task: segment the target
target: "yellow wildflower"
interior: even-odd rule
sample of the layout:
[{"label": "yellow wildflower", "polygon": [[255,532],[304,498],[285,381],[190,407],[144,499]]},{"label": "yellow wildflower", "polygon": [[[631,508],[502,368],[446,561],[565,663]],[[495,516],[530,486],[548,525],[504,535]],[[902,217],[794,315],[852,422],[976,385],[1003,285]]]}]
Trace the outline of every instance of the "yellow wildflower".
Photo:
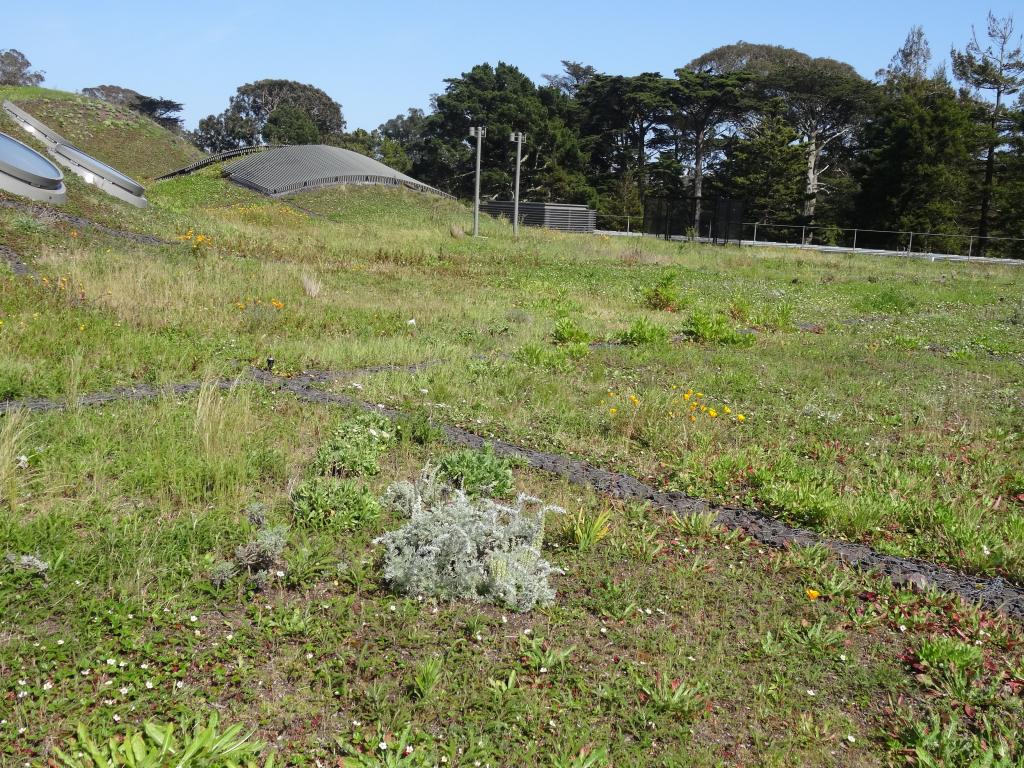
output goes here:
[{"label": "yellow wildflower", "polygon": [[818,599],[822,594],[818,591],[808,587],[805,591],[807,596],[809,600],[814,601]]}]

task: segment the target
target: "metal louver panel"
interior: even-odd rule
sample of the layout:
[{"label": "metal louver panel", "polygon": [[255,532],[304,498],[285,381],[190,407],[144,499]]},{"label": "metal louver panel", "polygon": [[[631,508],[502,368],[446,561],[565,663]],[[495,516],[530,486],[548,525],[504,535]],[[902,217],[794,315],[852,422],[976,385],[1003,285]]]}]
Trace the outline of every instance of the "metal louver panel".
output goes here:
[{"label": "metal louver panel", "polygon": [[[562,231],[591,233],[596,227],[596,212],[584,205],[536,202],[519,202],[519,214],[521,225],[543,227]],[[514,208],[513,201],[481,201],[481,210],[491,216],[512,219]]]},{"label": "metal louver panel", "polygon": [[225,174],[234,182],[268,195],[281,195],[306,189],[344,184],[368,184],[401,186],[446,197],[451,196],[390,168],[376,160],[350,150],[324,145],[297,145],[274,147],[232,163],[225,168]]}]

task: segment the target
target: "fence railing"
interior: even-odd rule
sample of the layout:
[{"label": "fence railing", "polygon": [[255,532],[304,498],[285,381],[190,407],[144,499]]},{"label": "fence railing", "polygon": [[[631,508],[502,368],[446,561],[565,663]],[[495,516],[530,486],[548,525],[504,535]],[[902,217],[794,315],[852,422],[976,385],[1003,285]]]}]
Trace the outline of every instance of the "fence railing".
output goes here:
[{"label": "fence railing", "polygon": [[971,234],[886,230],[866,228],[844,228],[832,226],[783,224],[751,222],[743,224],[743,239],[755,244],[761,243],[829,247],[844,250],[880,251],[924,255],[960,256],[969,258],[983,256],[1002,258],[1024,258],[1024,238],[991,236],[981,237]]}]

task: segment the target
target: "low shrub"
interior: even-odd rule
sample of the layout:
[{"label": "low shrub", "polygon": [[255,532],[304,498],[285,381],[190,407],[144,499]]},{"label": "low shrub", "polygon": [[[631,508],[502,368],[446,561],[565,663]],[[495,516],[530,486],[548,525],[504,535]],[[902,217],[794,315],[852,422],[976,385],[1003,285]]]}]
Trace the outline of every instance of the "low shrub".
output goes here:
[{"label": "low shrub", "polygon": [[216,590],[225,587],[238,576],[244,576],[249,589],[262,590],[270,582],[272,572],[285,569],[282,555],[288,543],[289,529],[285,526],[266,527],[261,517],[256,523],[258,529],[255,537],[245,544],[236,547],[233,560],[221,560],[214,563],[210,572],[210,582]]},{"label": "low shrub", "polygon": [[270,768],[274,761],[271,756],[265,764],[257,758],[266,746],[263,742],[250,741],[252,734],[245,734],[240,724],[221,729],[216,712],[212,712],[206,725],[200,721],[177,728],[171,724],[162,725],[146,721],[141,731],[130,727],[122,737],[94,739],[83,724],[78,726],[77,735],[67,746],[68,753],[54,749],[58,762],[51,763],[62,768],[115,768],[121,766],[144,766],[156,768],[173,765],[177,768],[212,768],[231,765],[237,768],[253,768],[262,764]]},{"label": "low shrub", "polygon": [[730,325],[727,319],[721,315],[702,312],[694,312],[691,316],[683,333],[689,339],[703,343],[712,343],[741,346],[753,344],[754,339],[753,333],[741,333]]},{"label": "low shrub", "polygon": [[293,516],[297,525],[316,529],[330,527],[345,529],[352,529],[374,521],[378,518],[380,509],[376,498],[366,487],[351,480],[343,480],[331,477],[314,477],[304,481],[296,487],[291,496]]},{"label": "low shrub", "polygon": [[351,475],[376,475],[379,471],[379,461],[396,442],[395,428],[389,420],[374,413],[359,413],[340,424],[320,447],[313,463],[313,471],[320,475],[346,476]]},{"label": "low shrub", "polygon": [[396,592],[408,595],[489,602],[522,612],[553,601],[555,593],[548,582],[548,576],[562,572],[540,556],[546,516],[563,510],[522,494],[512,506],[485,499],[471,499],[467,494],[444,483],[439,471],[427,467],[416,482],[401,482],[388,487],[383,502],[398,514],[409,517],[409,522],[400,529],[386,533],[374,541],[384,548],[384,578]]},{"label": "low shrub", "polygon": [[508,458],[496,456],[491,445],[485,445],[482,450],[464,449],[447,454],[441,460],[439,466],[440,475],[454,484],[470,497],[489,496],[499,498],[509,497],[514,487],[513,470],[515,462]]},{"label": "low shrub", "polygon": [[404,443],[411,443],[419,445],[424,445],[441,440],[444,436],[444,430],[432,424],[425,413],[415,413],[403,417],[395,423],[394,428],[398,440]]},{"label": "low shrub", "polygon": [[943,636],[923,640],[917,652],[919,662],[926,667],[943,669],[952,666],[962,671],[968,671],[980,666],[983,660],[983,655],[980,648],[955,639]]},{"label": "low shrub", "polygon": [[619,333],[616,338],[620,343],[637,346],[663,344],[667,342],[669,333],[666,328],[645,318],[641,318],[636,321],[626,330]]},{"label": "low shrub", "polygon": [[671,273],[664,275],[654,283],[641,291],[641,300],[643,305],[650,309],[662,311],[676,311],[683,305],[683,298],[679,288],[676,275]]},{"label": "low shrub", "polygon": [[552,334],[552,338],[555,343],[560,345],[575,344],[587,344],[590,340],[590,334],[572,318],[567,316],[563,316],[556,321]]},{"label": "low shrub", "polygon": [[893,286],[887,286],[865,298],[861,303],[861,307],[869,311],[899,314],[907,312],[916,305],[916,301],[899,289]]}]

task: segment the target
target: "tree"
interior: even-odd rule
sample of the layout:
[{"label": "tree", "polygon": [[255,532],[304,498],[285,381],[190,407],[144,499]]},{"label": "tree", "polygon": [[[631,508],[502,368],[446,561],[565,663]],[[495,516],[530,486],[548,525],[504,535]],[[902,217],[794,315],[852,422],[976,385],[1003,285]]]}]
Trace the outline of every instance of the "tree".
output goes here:
[{"label": "tree", "polygon": [[132,107],[137,112],[152,119],[164,128],[175,131],[181,130],[183,121],[179,114],[183,109],[183,104],[169,99],[142,96]]},{"label": "tree", "polygon": [[970,187],[970,172],[974,143],[973,104],[959,96],[941,72],[930,78],[920,78],[913,74],[895,74],[884,85],[884,96],[877,114],[866,128],[858,172],[860,191],[855,208],[857,220],[878,229],[944,233],[963,232],[962,213]]},{"label": "tree", "polygon": [[411,173],[416,165],[423,162],[425,149],[425,130],[428,119],[422,109],[410,108],[406,114],[400,114],[383,123],[373,132],[378,142],[378,151],[382,162],[403,173]]},{"label": "tree", "polygon": [[714,186],[722,196],[742,200],[745,205],[745,216],[762,223],[793,221],[800,211],[802,203],[802,177],[805,164],[804,152],[798,143],[799,135],[788,123],[783,115],[785,107],[780,101],[767,107],[765,114],[746,131],[746,135],[732,137],[727,144],[724,161],[714,180]]},{"label": "tree", "polygon": [[567,98],[552,88],[539,88],[516,67],[500,62],[495,66],[481,63],[459,77],[446,79],[446,90],[434,98],[435,112],[425,119],[412,171],[415,177],[458,195],[469,196],[473,190],[475,165],[475,141],[471,144],[468,134],[470,126],[485,125],[488,132],[483,142],[481,182],[483,194],[494,197],[512,195],[515,149],[509,139],[510,132],[521,131],[526,134],[522,162],[521,196],[528,199],[579,201],[586,199],[590,192],[583,174],[585,158],[580,150],[578,136],[564,121]]},{"label": "tree", "polygon": [[656,127],[663,124],[672,107],[670,95],[674,83],[657,73],[643,73],[633,77],[597,75],[577,94],[583,116],[581,129],[590,152],[591,170],[600,177],[620,179],[628,175],[635,181],[641,203],[646,195],[648,164],[655,151],[653,131]]},{"label": "tree", "polygon": [[82,90],[82,94],[87,97],[130,108],[141,98],[143,98],[142,94],[132,89],[110,84],[84,88]]},{"label": "tree", "polygon": [[575,98],[581,88],[585,86],[598,74],[596,69],[592,66],[569,60],[562,60],[563,73],[558,75],[543,74],[548,86],[556,89],[570,98]]},{"label": "tree", "polygon": [[45,79],[45,72],[31,70],[31,63],[23,53],[16,49],[0,50],[0,85],[7,86],[39,86]]},{"label": "tree", "polygon": [[823,177],[826,172],[841,173],[846,171],[825,160],[828,155],[843,156],[848,154],[841,145],[851,142],[861,124],[869,114],[875,99],[874,88],[849,65],[829,58],[814,58],[796,50],[779,46],[752,44],[741,41],[735,44],[719,47],[695,59],[688,67],[694,71],[715,73],[746,72],[754,76],[759,98],[766,102],[779,99],[784,108],[783,116],[798,132],[806,155],[803,214],[806,223],[814,220],[819,194],[823,187]]},{"label": "tree", "polygon": [[1012,16],[1000,19],[989,12],[987,22],[987,35],[990,43],[983,47],[972,27],[972,37],[963,51],[951,50],[953,70],[956,77],[974,91],[991,91],[992,102],[984,104],[984,122],[987,129],[984,144],[984,178],[981,189],[980,211],[977,229],[979,240],[979,253],[983,253],[990,228],[991,205],[995,175],[997,148],[1004,142],[1011,122],[1008,118],[1005,99],[1019,92],[1024,85],[1024,61],[1020,37],[1013,43],[1014,26]]},{"label": "tree", "polygon": [[219,115],[211,115],[201,120],[193,139],[198,146],[209,151],[219,151],[241,147],[258,145],[261,141],[264,129],[272,113],[279,107],[285,105],[304,111],[317,127],[319,141],[327,143],[344,130],[345,124],[340,105],[329,97],[324,91],[312,85],[288,80],[268,79],[242,85],[231,98],[227,109]]},{"label": "tree", "polygon": [[891,80],[902,77],[920,80],[927,77],[932,56],[930,47],[922,26],[916,25],[910,29],[903,45],[892,58],[888,67],[877,71],[875,76],[881,80]]},{"label": "tree", "polygon": [[[1015,108],[1008,112],[1007,119],[1010,127],[1006,148],[998,159],[1004,170],[999,176],[993,190],[993,228],[1005,237],[1024,238],[1024,218],[1021,214],[1024,210],[1024,95],[1018,101]],[[996,245],[1000,246],[1001,255],[1024,258],[1024,242],[995,243],[988,249],[990,253]]]},{"label": "tree", "polygon": [[717,73],[693,70],[688,67],[676,69],[677,83],[669,92],[669,98],[674,108],[669,123],[685,138],[692,160],[692,192],[694,200],[693,229],[699,230],[702,208],[704,170],[707,158],[726,126],[738,118],[746,109],[746,89],[751,77],[745,73]]},{"label": "tree", "polygon": [[320,133],[312,119],[305,111],[287,104],[282,104],[271,113],[263,130],[262,134],[264,141],[270,144],[301,145],[318,143],[320,139]]},{"label": "tree", "polygon": [[183,104],[169,99],[146,96],[129,88],[113,85],[101,85],[82,89],[83,95],[128,108],[153,120],[166,129],[179,132],[182,128],[183,121],[179,114],[183,109]]}]

